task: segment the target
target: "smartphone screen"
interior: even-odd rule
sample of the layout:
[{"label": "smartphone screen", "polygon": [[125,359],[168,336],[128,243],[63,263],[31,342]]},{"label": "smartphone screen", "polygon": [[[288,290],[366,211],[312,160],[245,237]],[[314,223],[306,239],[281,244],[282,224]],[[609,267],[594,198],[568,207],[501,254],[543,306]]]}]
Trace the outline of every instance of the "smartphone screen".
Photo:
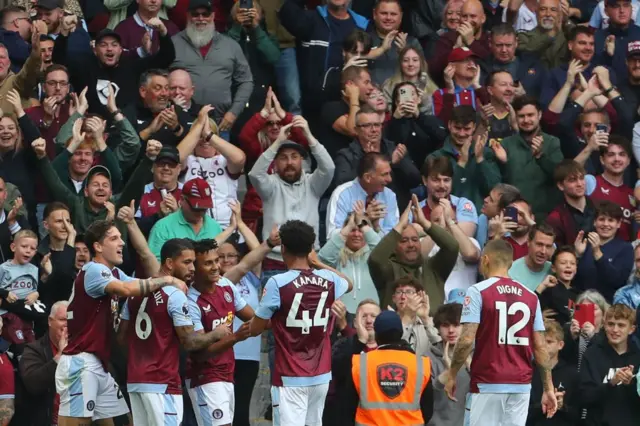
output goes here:
[{"label": "smartphone screen", "polygon": [[608,126],[605,124],[596,124],[596,132],[608,132]]}]

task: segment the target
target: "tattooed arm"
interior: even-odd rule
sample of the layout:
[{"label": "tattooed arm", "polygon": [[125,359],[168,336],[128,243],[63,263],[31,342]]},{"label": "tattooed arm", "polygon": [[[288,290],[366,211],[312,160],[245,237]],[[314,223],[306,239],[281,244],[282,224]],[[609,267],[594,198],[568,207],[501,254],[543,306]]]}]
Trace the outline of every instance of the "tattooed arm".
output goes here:
[{"label": "tattooed arm", "polygon": [[544,391],[553,390],[552,373],[552,369],[550,365],[550,360],[546,345],[544,332],[535,332],[533,339],[533,346],[534,358],[541,376]]},{"label": "tattooed arm", "polygon": [[182,281],[174,277],[168,276],[145,279],[138,279],[124,282],[119,280],[113,280],[106,286],[105,291],[106,293],[123,297],[144,296],[166,286],[174,286],[186,293],[187,289],[186,284]]},{"label": "tattooed arm", "polygon": [[228,326],[218,326],[212,332],[204,333],[203,331],[195,332],[193,326],[174,326],[175,330],[178,337],[183,348],[188,351],[198,351],[208,347],[214,343],[231,334],[231,328]]},{"label": "tattooed arm", "polygon": [[450,374],[454,378],[460,369],[465,363],[472,351],[474,346],[476,333],[479,325],[478,323],[464,323],[462,329],[461,334],[455,346],[451,361]]},{"label": "tattooed arm", "polygon": [[0,426],[8,426],[14,414],[14,399],[2,399],[0,402]]}]

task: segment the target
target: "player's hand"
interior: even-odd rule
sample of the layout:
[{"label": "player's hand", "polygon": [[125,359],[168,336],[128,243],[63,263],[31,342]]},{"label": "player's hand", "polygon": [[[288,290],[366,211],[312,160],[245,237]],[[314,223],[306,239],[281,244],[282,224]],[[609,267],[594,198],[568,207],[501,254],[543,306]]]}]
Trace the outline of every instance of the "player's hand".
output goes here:
[{"label": "player's hand", "polygon": [[234,334],[237,343],[245,340],[250,337],[251,337],[250,326],[250,322],[244,322],[240,327]]},{"label": "player's hand", "polygon": [[549,389],[549,390],[543,392],[541,404],[543,413],[546,414],[547,418],[552,418],[555,414],[558,407],[558,402],[554,390]]},{"label": "player's hand", "polygon": [[456,377],[452,375],[451,370],[446,370],[448,371],[447,376],[447,381],[445,385],[445,392],[448,398],[453,401],[457,402],[457,398],[455,396],[457,386],[456,383]]},{"label": "player's hand", "polygon": [[13,303],[17,301],[18,299],[18,298],[14,292],[10,291],[7,296],[5,300],[10,303]]},{"label": "player's hand", "polygon": [[32,305],[37,301],[39,297],[39,293],[37,292],[36,292],[29,294],[25,299],[25,305]]},{"label": "player's hand", "polygon": [[347,312],[346,306],[344,304],[341,300],[336,300],[331,307],[331,312],[336,318],[336,325],[340,331],[344,330],[347,326],[346,314]]},{"label": "player's hand", "polygon": [[225,323],[218,326],[212,331],[212,333],[216,340],[220,340],[227,336],[231,335],[233,333],[232,330],[231,324],[229,324]]},{"label": "player's hand", "polygon": [[177,278],[173,277],[164,277],[170,280],[170,285],[175,287],[179,289],[186,294],[188,291],[188,287],[185,282]]},{"label": "player's hand", "polygon": [[555,394],[558,406],[557,407],[558,410],[561,410],[563,408],[564,404],[564,396],[566,392],[564,391],[558,391],[556,388],[555,390]]}]

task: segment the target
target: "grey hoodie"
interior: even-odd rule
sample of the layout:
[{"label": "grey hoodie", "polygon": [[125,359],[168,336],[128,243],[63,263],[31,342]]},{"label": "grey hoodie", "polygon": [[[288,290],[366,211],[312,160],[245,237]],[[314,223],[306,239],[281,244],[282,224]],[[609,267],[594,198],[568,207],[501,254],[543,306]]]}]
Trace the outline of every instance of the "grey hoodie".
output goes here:
[{"label": "grey hoodie", "polygon": [[456,389],[456,395],[457,402],[450,400],[444,391],[444,385],[438,381],[438,376],[447,369],[443,360],[444,348],[444,342],[440,342],[432,345],[426,355],[430,358],[432,371],[431,379],[434,389],[434,404],[433,415],[427,426],[462,426],[464,422],[466,397],[470,387],[470,376],[466,367],[461,368],[457,376]]}]

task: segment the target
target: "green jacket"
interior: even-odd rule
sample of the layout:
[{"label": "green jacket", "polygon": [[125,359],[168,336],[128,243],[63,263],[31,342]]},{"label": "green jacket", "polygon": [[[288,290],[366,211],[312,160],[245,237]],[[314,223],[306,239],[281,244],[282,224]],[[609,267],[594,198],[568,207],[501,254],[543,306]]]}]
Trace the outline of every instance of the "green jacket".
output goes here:
[{"label": "green jacket", "polygon": [[[117,121],[113,121],[112,127],[116,131],[109,131],[107,142],[111,148],[115,157],[119,163],[121,174],[126,174],[135,163],[139,156],[141,147],[140,139],[137,132],[127,118]],[[76,120],[84,117],[76,111],[61,128],[56,137],[55,141],[61,149],[65,150],[65,144],[73,135],[73,126]],[[120,187],[114,183],[114,188],[119,189]]]},{"label": "green jacket", "polygon": [[[51,164],[62,182],[70,190],[77,193],[75,186],[69,173],[69,161],[72,156],[72,154],[65,148],[61,153],[57,155]],[[112,187],[116,190],[121,188],[123,178],[119,164],[112,150],[108,146],[105,150],[99,153],[104,165],[109,171],[111,175],[111,179]]]},{"label": "green jacket", "polygon": [[[267,32],[259,25],[254,30],[257,50],[261,55],[263,61],[270,64],[274,64],[279,60],[281,53],[277,39],[272,35]],[[232,27],[225,34],[238,43],[242,48],[246,56],[245,47],[245,41],[247,38],[247,32],[241,25],[234,23]],[[247,59],[249,61],[248,56]]]},{"label": "green jacket", "polygon": [[532,154],[530,144],[518,134],[503,139],[501,143],[507,153],[508,160],[506,164],[500,164],[504,182],[515,186],[520,189],[522,195],[530,204],[538,222],[543,221],[551,210],[560,202],[560,195],[553,178],[555,167],[564,159],[560,146],[559,138],[542,132],[543,139],[542,154],[539,159],[534,158]]},{"label": "green jacket", "polygon": [[465,167],[461,167],[457,162],[458,152],[450,138],[451,137],[447,137],[442,148],[431,153],[427,158],[434,157],[448,157],[453,167],[454,171],[452,193],[459,197],[464,197],[472,201],[479,212],[482,207],[484,199],[495,185],[501,182],[501,176],[498,164],[492,149],[485,147],[484,152],[484,160],[478,163],[475,157],[473,145],[469,150],[469,159]]},{"label": "green jacket", "polygon": [[[107,215],[107,209],[103,207],[97,212],[92,210],[86,197],[82,194],[77,194],[74,189],[69,189],[61,180],[46,155],[43,159],[38,160],[39,167],[43,176],[44,181],[52,196],[53,200],[65,203],[70,209],[72,222],[78,234],[84,234],[88,227],[96,220],[104,220]],[[144,192],[144,185],[152,179],[152,161],[145,155],[126,184],[121,194],[111,197],[117,211],[124,206],[128,206],[132,200],[139,201]],[[116,225],[122,234],[125,241],[127,233],[126,224],[116,220]]]},{"label": "green jacket", "polygon": [[391,230],[378,244],[372,251],[368,260],[369,271],[382,301],[381,306],[385,307],[392,303],[392,283],[397,279],[405,276],[411,275],[420,280],[430,300],[430,306],[434,310],[445,301],[445,283],[456,263],[459,251],[459,246],[456,240],[445,229],[433,224],[427,233],[440,248],[437,254],[412,265],[402,263],[396,258],[395,249],[402,236],[395,229]]},{"label": "green jacket", "polygon": [[561,31],[554,37],[550,36],[537,27],[532,30],[518,33],[518,51],[531,53],[538,56],[547,69],[552,69],[566,63],[569,53],[566,34],[570,27],[566,26],[565,32]]}]

